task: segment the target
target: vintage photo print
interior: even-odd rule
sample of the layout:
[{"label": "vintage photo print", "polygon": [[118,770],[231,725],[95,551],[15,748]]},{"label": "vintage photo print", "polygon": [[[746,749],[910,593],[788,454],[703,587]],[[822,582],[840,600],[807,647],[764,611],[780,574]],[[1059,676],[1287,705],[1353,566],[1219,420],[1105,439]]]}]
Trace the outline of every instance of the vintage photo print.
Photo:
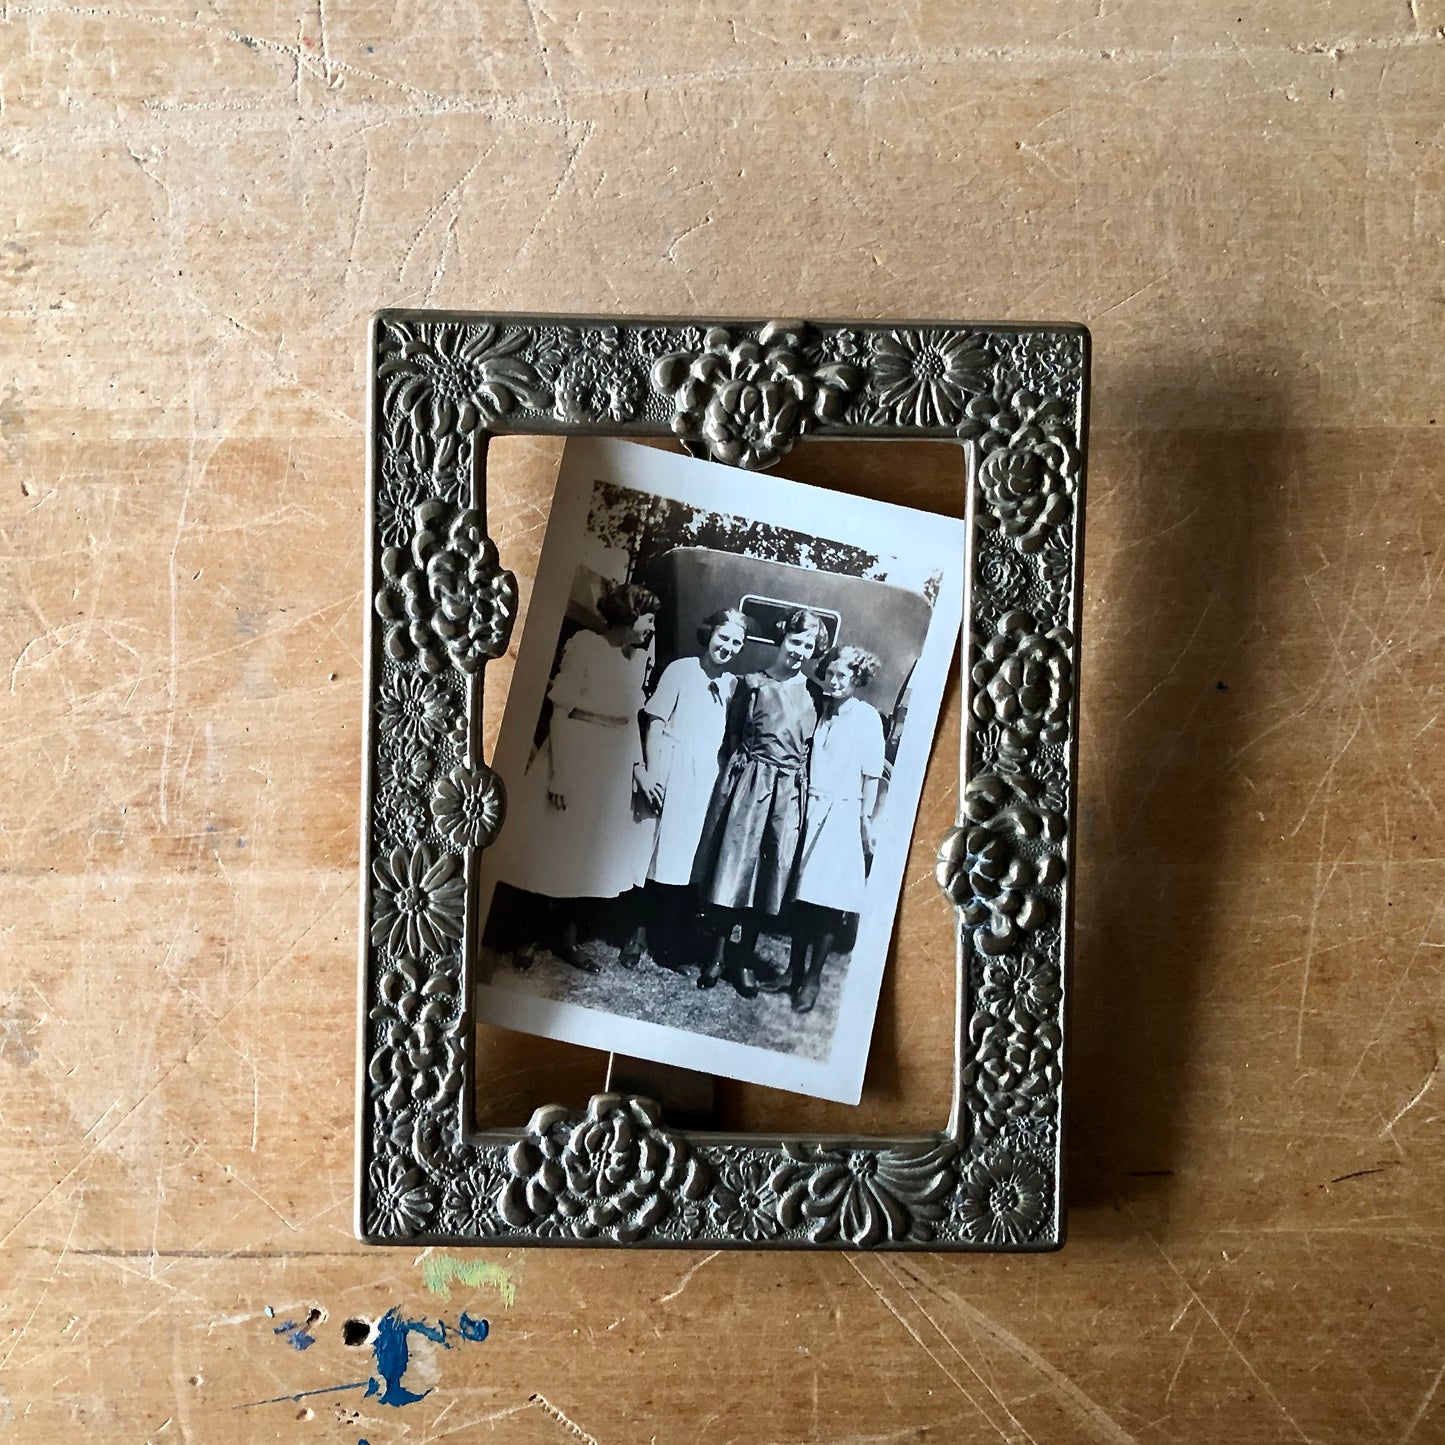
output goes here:
[{"label": "vintage photo print", "polygon": [[961,620],[965,526],[958,520],[847,496],[612,439],[568,441],[494,762],[509,797],[503,832],[481,861],[482,954],[476,1016],[492,1024],[844,1102],[858,1102],[909,842]]}]

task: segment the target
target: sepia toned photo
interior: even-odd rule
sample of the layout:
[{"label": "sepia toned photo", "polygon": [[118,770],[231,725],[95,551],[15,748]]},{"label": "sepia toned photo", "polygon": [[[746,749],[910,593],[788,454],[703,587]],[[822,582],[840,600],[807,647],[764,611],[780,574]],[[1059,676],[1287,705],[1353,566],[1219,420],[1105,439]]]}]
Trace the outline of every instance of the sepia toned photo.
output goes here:
[{"label": "sepia toned photo", "polygon": [[961,619],[962,522],[765,478],[618,441],[581,441],[567,448],[494,763],[508,790],[507,824],[482,862],[483,963],[477,1015],[492,1024],[856,1103],[919,794]]}]

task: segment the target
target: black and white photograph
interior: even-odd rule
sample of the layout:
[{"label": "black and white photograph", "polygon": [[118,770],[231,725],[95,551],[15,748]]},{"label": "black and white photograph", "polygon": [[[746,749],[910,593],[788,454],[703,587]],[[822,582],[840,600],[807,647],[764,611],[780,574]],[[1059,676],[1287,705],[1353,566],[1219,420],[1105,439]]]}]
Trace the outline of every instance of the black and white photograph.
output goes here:
[{"label": "black and white photograph", "polygon": [[507,790],[506,823],[481,868],[482,960],[477,1017],[493,1024],[849,1103],[858,1101],[909,841],[962,614],[963,522],[752,474],[621,441],[568,442],[494,761]]}]

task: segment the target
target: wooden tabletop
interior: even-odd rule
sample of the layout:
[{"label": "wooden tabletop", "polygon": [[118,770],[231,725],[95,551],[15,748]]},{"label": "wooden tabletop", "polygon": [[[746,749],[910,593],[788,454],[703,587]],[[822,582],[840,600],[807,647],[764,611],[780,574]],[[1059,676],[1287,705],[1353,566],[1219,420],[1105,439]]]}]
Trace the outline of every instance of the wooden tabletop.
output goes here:
[{"label": "wooden tabletop", "polygon": [[[0,665],[0,1440],[504,1441],[1424,1442],[1445,1440],[1445,1081],[1445,787],[1444,487],[1445,2],[1083,3],[553,7],[537,1],[7,6],[0,10]],[[621,313],[1078,319],[1094,330],[1077,939],[1069,1049],[1070,1243],[1051,1257],[379,1251],[351,1238],[361,696],[364,326],[383,304]],[[871,1128],[940,1122],[948,1091],[951,937],[928,860],[952,809],[953,692],[922,816],[861,1119]],[[957,454],[818,447],[796,453],[797,475],[956,510]],[[520,440],[499,448],[492,521],[524,583],[539,541],[555,447]],[[544,1099],[555,1060],[490,1038],[479,1072],[504,1113]],[[776,1095],[731,1089],[723,1102],[738,1121],[821,1116]],[[569,1081],[600,1087],[600,1059],[571,1055]]]}]

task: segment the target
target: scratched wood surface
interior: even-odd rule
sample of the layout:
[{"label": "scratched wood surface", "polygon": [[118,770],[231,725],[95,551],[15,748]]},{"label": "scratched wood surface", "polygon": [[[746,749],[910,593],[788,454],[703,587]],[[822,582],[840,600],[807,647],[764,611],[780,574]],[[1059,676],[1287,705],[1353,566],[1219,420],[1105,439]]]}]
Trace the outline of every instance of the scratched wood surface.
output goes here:
[{"label": "scratched wood surface", "polygon": [[[1443,0],[1017,4],[629,5],[582,15],[541,1],[6,6],[0,12],[0,711],[0,1439],[645,1441],[1423,1442],[1445,1440],[1442,818],[1442,300]],[[1084,668],[1078,953],[1071,1024],[1071,1241],[1060,1255],[1025,1260],[365,1251],[350,1239],[360,723],[363,327],[378,305],[431,305],[664,313],[1057,317],[1088,322],[1097,343]],[[931,785],[864,1115],[881,1126],[933,1116],[946,1091],[947,927],[921,878],[949,800],[945,767]],[[517,442],[493,517],[522,566],[545,507],[546,448]],[[809,475],[888,493],[887,467],[838,452]],[[727,1107],[754,1121],[778,1117],[777,1098],[731,1093]],[[493,1075],[533,1063],[499,1049]]]}]

